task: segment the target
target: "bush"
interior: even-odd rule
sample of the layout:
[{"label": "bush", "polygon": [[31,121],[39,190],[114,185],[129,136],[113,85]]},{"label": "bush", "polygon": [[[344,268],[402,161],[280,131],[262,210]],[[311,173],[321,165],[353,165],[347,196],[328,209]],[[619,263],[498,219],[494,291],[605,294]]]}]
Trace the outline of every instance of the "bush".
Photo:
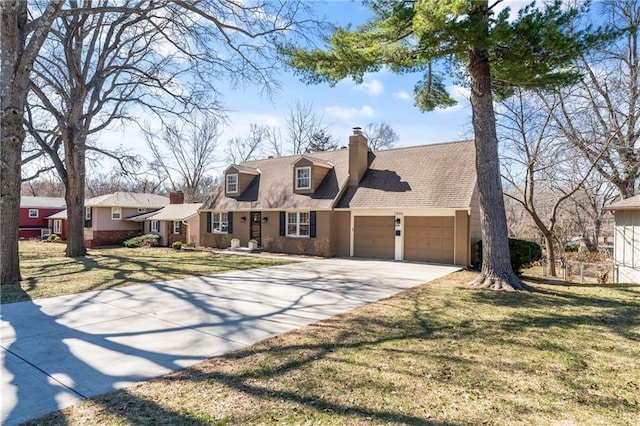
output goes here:
[{"label": "bush", "polygon": [[123,245],[130,248],[146,246],[146,247],[158,245],[160,237],[154,234],[143,234],[127,239],[123,241]]},{"label": "bush", "polygon": [[183,246],[184,246],[188,245],[184,243],[179,241],[177,241],[172,243],[172,248],[177,250],[181,250]]},{"label": "bush", "polygon": [[564,251],[568,253],[569,252],[578,252],[579,250],[580,244],[578,243],[574,243],[576,244],[569,244],[565,245]]},{"label": "bush", "polygon": [[[538,243],[509,238],[509,242],[510,262],[513,269],[516,274],[520,275],[523,269],[531,267],[533,262],[541,259],[542,255],[542,251],[541,247]],[[480,260],[480,266],[482,262],[482,241],[477,242],[478,252],[478,256]]]},{"label": "bush", "polygon": [[43,235],[42,239],[46,242],[52,242],[60,239],[60,237],[58,235],[54,234],[45,234],[47,235]]}]

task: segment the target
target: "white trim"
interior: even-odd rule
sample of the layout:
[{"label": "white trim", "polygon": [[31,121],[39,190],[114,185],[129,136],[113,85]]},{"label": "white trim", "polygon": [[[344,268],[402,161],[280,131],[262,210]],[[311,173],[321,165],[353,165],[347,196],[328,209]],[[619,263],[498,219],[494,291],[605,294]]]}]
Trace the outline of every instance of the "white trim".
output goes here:
[{"label": "white trim", "polygon": [[[226,174],[225,177],[225,189],[226,193],[230,194],[234,194],[238,193],[239,181],[239,175],[240,174],[237,173],[233,174]],[[234,177],[235,177],[235,190],[233,191],[229,190],[229,183],[230,185],[229,178]]]},{"label": "white trim", "polygon": [[[111,207],[111,220],[121,220],[122,218],[122,208],[120,207]],[[117,211],[117,217],[114,217],[114,215]]]},{"label": "white trim", "polygon": [[60,234],[62,233],[62,220],[60,219],[54,219],[53,222],[53,233]]},{"label": "white trim", "polygon": [[[311,178],[312,180],[312,175],[311,166],[302,166],[300,167],[295,167],[295,189],[298,190],[304,190],[311,189],[312,185]],[[308,172],[308,177],[305,179],[308,179],[308,186],[299,186],[298,184],[300,179],[298,175],[298,172],[303,170],[307,170]]]},{"label": "white trim", "polygon": [[[394,232],[397,234],[398,230],[401,234],[399,235],[395,235],[395,253],[394,260],[399,261],[404,260],[404,227],[405,219],[402,212],[395,212],[394,217]],[[400,225],[397,225],[395,221],[398,219],[400,219]]]},{"label": "white trim", "polygon": [[[211,214],[211,228],[208,233],[219,234],[228,234],[228,211],[212,211]],[[221,228],[223,223],[226,224],[226,230],[216,230],[214,226],[215,221],[216,223],[215,216],[216,214],[219,215],[218,223],[220,223]],[[226,213],[227,217],[226,221],[222,221],[221,215]]]},{"label": "white trim", "polygon": [[[160,232],[160,221],[158,220],[151,220],[150,223],[150,232]],[[153,226],[156,225],[155,227]]]},{"label": "white trim", "polygon": [[[300,211],[285,211],[285,236],[292,238],[310,238],[311,230],[311,216],[310,211],[306,210]],[[301,214],[307,214],[308,218],[308,222],[306,224],[308,227],[308,234],[304,235],[300,234],[301,220],[300,221]],[[296,223],[295,221],[296,229],[296,234],[289,234],[289,214],[296,214]]]},{"label": "white trim", "polygon": [[[31,218],[39,218],[39,209],[35,208],[30,208],[28,212],[28,217]],[[34,213],[34,215],[31,214]]]}]

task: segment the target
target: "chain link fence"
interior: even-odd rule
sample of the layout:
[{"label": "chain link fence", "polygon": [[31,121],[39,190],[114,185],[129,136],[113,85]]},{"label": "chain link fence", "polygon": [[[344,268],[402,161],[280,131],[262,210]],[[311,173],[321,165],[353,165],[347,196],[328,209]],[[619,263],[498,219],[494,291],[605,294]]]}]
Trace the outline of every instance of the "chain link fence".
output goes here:
[{"label": "chain link fence", "polygon": [[[566,282],[578,283],[582,284],[586,283],[597,284],[613,284],[618,282],[618,274],[617,265],[611,262],[599,263],[593,263],[565,260],[556,262],[556,272],[559,279],[563,279]],[[543,275],[548,277],[548,265],[543,263]]]}]

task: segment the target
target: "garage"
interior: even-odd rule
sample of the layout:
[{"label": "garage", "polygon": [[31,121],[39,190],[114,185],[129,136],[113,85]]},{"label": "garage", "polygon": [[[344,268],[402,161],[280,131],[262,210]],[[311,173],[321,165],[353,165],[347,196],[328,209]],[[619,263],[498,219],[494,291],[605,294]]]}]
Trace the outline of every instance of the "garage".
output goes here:
[{"label": "garage", "polygon": [[452,216],[437,216],[429,217],[405,216],[404,259],[410,261],[430,262],[439,263],[453,264],[455,260],[454,249],[455,218]]},{"label": "garage", "polygon": [[354,256],[361,257],[387,259],[393,259],[395,252],[395,229],[393,216],[354,216]]}]

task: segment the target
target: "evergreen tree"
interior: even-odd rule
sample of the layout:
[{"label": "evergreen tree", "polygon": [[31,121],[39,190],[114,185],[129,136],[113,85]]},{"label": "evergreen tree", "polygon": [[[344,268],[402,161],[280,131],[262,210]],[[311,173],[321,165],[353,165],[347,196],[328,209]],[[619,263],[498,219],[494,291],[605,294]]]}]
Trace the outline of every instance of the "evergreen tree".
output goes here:
[{"label": "evergreen tree", "polygon": [[349,76],[361,84],[365,73],[377,71],[385,67],[396,73],[421,72],[422,78],[414,88],[415,104],[423,111],[454,105],[455,101],[446,90],[447,71],[454,75],[463,70],[463,78],[470,88],[476,151],[477,178],[480,203],[484,259],[480,276],[473,283],[475,287],[512,290],[530,288],[515,275],[510,265],[506,219],[501,181],[493,101],[495,95],[506,98],[514,87],[540,88],[558,86],[575,82],[580,75],[570,66],[578,55],[609,37],[606,31],[589,27],[578,29],[578,20],[587,10],[587,5],[577,8],[564,7],[559,0],[536,9],[534,3],[521,9],[515,19],[510,19],[510,10],[506,8],[496,15],[494,9],[502,1],[474,0],[363,0],[375,16],[359,28],[335,28],[326,49],[307,49],[289,45],[281,49],[306,83],[335,83]]}]

